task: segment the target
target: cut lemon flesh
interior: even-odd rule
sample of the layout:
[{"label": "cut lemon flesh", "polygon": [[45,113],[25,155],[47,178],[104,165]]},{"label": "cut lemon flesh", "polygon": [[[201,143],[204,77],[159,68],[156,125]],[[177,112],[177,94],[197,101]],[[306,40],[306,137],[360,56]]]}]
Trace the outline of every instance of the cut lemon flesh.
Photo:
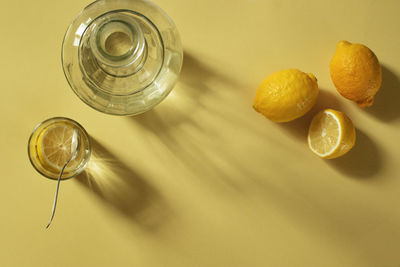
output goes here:
[{"label": "cut lemon flesh", "polygon": [[320,157],[330,159],[339,157],[345,154],[354,146],[356,137],[354,126],[350,119],[342,112],[331,109],[326,109],[315,115],[311,123],[308,134],[308,145],[311,150]]},{"label": "cut lemon flesh", "polygon": [[[71,125],[64,123],[60,123],[58,124],[54,124],[44,129],[38,138],[37,145],[37,150],[39,159],[44,167],[49,169],[55,171],[59,172],[67,161],[71,158],[71,146],[73,133],[75,128]],[[79,162],[79,151],[78,156],[67,165],[65,172],[69,172],[75,168]]]}]

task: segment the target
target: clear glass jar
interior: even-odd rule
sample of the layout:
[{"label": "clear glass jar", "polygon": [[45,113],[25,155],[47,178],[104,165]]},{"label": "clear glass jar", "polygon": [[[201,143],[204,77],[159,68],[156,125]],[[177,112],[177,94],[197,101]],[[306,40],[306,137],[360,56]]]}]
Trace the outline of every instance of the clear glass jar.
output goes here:
[{"label": "clear glass jar", "polygon": [[99,0],[86,7],[77,17],[69,27],[64,38],[62,50],[62,62],[65,75],[71,87],[80,99],[93,108],[105,113],[115,115],[135,115],[149,110],[162,101],[172,89],[178,78],[183,59],[183,52],[178,32],[172,20],[158,7],[149,1],[139,0]]}]

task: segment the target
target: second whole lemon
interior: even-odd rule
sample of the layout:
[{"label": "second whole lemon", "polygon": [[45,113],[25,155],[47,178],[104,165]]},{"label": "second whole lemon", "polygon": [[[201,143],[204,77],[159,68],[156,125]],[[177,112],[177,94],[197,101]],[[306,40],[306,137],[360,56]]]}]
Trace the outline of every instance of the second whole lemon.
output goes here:
[{"label": "second whole lemon", "polygon": [[255,98],[253,106],[256,111],[262,114],[271,121],[278,122],[286,122],[291,121],[302,116],[310,110],[314,105],[317,99],[319,89],[318,88],[317,80],[313,74],[303,72],[297,69],[288,69],[286,70],[282,70],[272,74],[263,81],[259,87]]},{"label": "second whole lemon", "polygon": [[330,63],[330,73],[333,83],[340,94],[346,98],[355,102],[361,107],[367,107],[373,104],[375,95],[381,86],[382,78],[382,73],[380,64],[375,54],[367,46],[360,44],[353,44],[347,41],[339,41],[336,51]]}]

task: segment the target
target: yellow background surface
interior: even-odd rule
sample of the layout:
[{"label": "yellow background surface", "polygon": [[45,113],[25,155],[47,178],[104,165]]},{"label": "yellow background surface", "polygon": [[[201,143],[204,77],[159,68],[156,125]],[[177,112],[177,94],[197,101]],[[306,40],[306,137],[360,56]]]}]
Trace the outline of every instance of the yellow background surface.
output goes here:
[{"label": "yellow background surface", "polygon": [[[62,39],[68,25],[89,1],[14,0],[3,4],[0,19],[1,114],[0,259],[0,266],[138,266],[142,267],[253,266],[400,267],[400,49],[400,1],[346,0],[327,1],[251,0],[156,1],[174,20],[180,32],[185,52],[184,66],[179,81],[172,94],[152,111],[135,117],[113,117],[93,110],[80,101],[69,87],[62,70],[60,56]],[[56,183],[44,178],[33,169],[27,157],[27,139],[37,123],[54,116],[66,116],[80,122],[97,142],[95,148],[104,166],[103,171],[62,182],[57,213],[51,228],[45,231]],[[317,77],[321,92],[316,107],[303,118],[284,124],[271,123],[251,108],[257,87],[266,76],[283,68],[298,68]],[[329,63],[338,41],[342,39],[365,44],[376,53],[383,67],[383,84],[373,107],[363,110],[337,93],[329,77]],[[357,129],[357,144],[349,154],[337,160],[322,160],[310,153],[305,140],[308,126],[313,114],[326,106],[342,110],[352,119]]]}]

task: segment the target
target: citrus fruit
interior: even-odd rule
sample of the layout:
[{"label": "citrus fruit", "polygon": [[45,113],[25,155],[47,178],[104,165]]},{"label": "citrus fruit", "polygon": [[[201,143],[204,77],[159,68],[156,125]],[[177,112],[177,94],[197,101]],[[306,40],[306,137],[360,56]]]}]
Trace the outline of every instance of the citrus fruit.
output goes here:
[{"label": "citrus fruit", "polygon": [[367,107],[373,104],[375,95],[381,86],[382,78],[382,73],[380,64],[375,54],[367,47],[361,44],[355,44],[345,41],[339,41],[336,51],[330,63],[330,72],[331,78],[336,88],[340,94],[346,98],[355,102],[361,107]]},{"label": "citrus fruit", "polygon": [[262,114],[271,121],[278,122],[287,122],[293,120],[302,116],[312,108],[316,101],[318,94],[318,87],[317,80],[314,75],[295,69],[287,69],[275,73],[266,78],[259,87],[255,98],[253,106],[256,111]]},{"label": "citrus fruit", "polygon": [[[37,142],[37,147],[38,157],[43,167],[49,170],[60,172],[65,163],[71,158],[71,146],[73,133],[75,128],[71,125],[64,123],[57,123],[45,128],[39,136]],[[75,168],[79,162],[79,153],[76,158],[69,163],[65,169],[65,173],[67,173]]]},{"label": "citrus fruit", "polygon": [[330,159],[339,157],[345,154],[354,146],[356,138],[356,133],[352,121],[343,113],[339,111],[331,109],[325,109],[313,117],[308,134],[308,144],[310,149],[317,155],[323,158]]}]

